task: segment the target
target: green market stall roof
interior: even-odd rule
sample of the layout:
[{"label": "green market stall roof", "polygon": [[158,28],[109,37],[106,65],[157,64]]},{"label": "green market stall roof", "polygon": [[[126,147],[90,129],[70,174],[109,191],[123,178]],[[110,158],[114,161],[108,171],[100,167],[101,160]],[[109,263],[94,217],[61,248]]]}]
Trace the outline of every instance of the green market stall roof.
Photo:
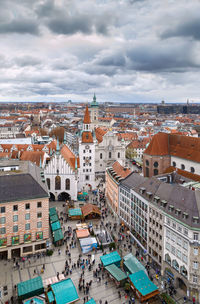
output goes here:
[{"label": "green market stall roof", "polygon": [[127,275],[118,267],[114,264],[112,264],[105,267],[105,269],[119,282],[127,278]]},{"label": "green market stall roof", "polygon": [[49,216],[51,217],[53,215],[57,214],[56,209],[57,208],[53,207],[49,209]]},{"label": "green market stall roof", "polygon": [[141,270],[143,270],[146,274],[146,270],[145,268],[132,253],[130,253],[123,258],[124,262],[124,267],[125,265],[127,269],[130,274],[137,272]]},{"label": "green market stall roof", "polygon": [[65,304],[72,303],[78,300],[79,298],[78,294],[74,285],[71,279],[70,278],[58,282],[51,285],[51,287],[56,303],[61,304]]},{"label": "green market stall roof", "polygon": [[103,262],[104,267],[105,267],[111,264],[120,263],[121,259],[121,258],[117,251],[114,251],[110,253],[102,256],[100,257],[102,264]]},{"label": "green market stall roof", "polygon": [[55,300],[54,296],[52,291],[49,291],[47,294],[48,301],[49,303],[53,303]]},{"label": "green market stall roof", "polygon": [[50,221],[51,223],[55,222],[59,220],[57,214],[53,214],[55,215],[50,216]]},{"label": "green market stall roof", "polygon": [[151,281],[148,277],[144,271],[141,270],[139,271],[129,275],[129,277],[131,281],[134,286],[139,292],[143,297],[148,295],[156,291],[158,291],[158,287],[152,282]]},{"label": "green market stall roof", "polygon": [[26,299],[43,293],[44,291],[43,282],[41,277],[39,275],[38,277],[22,282],[18,284],[17,285],[18,297],[22,299]]},{"label": "green market stall roof", "polygon": [[73,209],[69,209],[69,211],[68,212],[70,217],[75,216],[82,216],[82,212],[80,208],[75,208]]},{"label": "green market stall roof", "polygon": [[86,304],[96,304],[95,300],[92,298],[90,300],[85,303]]},{"label": "green market stall roof", "polygon": [[61,229],[61,226],[59,221],[55,222],[51,224],[52,231],[55,231]]},{"label": "green market stall roof", "polygon": [[63,239],[64,238],[63,233],[61,229],[57,229],[59,230],[54,231],[53,237],[54,241],[54,243],[58,241]]}]

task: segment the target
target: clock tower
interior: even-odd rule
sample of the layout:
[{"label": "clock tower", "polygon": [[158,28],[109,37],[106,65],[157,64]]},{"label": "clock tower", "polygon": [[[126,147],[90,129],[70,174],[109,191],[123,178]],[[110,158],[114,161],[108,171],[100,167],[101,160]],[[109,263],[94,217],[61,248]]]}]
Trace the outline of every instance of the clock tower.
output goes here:
[{"label": "clock tower", "polygon": [[86,106],[85,113],[83,121],[83,126],[81,134],[79,140],[79,151],[80,167],[79,174],[78,191],[82,191],[90,189],[95,189],[95,148],[96,140],[91,129],[91,125],[90,114],[88,108],[88,106]]}]

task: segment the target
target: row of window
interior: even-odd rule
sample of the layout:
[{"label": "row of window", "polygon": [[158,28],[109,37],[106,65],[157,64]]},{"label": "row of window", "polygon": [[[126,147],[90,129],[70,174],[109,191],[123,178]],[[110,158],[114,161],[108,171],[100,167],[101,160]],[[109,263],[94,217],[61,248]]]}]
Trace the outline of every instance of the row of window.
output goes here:
[{"label": "row of window", "polygon": [[[190,167],[190,172],[193,173],[195,172],[195,168],[194,167]],[[185,165],[183,164],[181,164],[181,169],[184,170],[185,170]],[[173,162],[172,165],[174,167],[176,167],[176,162]]]},{"label": "row of window", "polygon": [[83,169],[83,172],[91,172],[93,170],[91,169]]},{"label": "row of window", "polygon": [[156,236],[158,239],[158,236],[161,241],[162,239],[162,235],[161,235],[157,232],[151,228],[149,226],[149,232]]},{"label": "row of window", "polygon": [[[5,234],[6,234],[6,229],[5,227],[1,227],[0,230],[0,235]],[[13,230],[14,234],[16,232],[18,232],[19,227],[17,226],[19,225],[15,225],[13,226]],[[25,230],[30,230],[30,223],[26,223],[25,226]],[[37,228],[42,228],[42,222],[40,221],[41,222],[37,222]]]},{"label": "row of window", "polygon": [[188,242],[184,240],[179,236],[176,236],[176,234],[167,229],[166,232],[166,238],[170,239],[174,242],[176,242],[176,244],[182,247],[187,250],[188,248]]},{"label": "row of window", "polygon": [[183,253],[178,249],[177,249],[172,245],[169,244],[171,243],[166,242],[166,249],[174,255],[178,257],[180,259],[185,263],[187,263],[188,259],[187,255],[186,255]]},{"label": "row of window", "polygon": [[[5,213],[6,211],[6,207],[4,206],[2,207],[0,207],[0,213]],[[25,205],[25,209],[28,210],[30,209],[30,203],[26,203]],[[18,211],[18,205],[13,205],[13,211]],[[42,206],[42,202],[37,202],[37,208],[41,208]]]},{"label": "row of window", "polygon": [[184,233],[184,235],[188,236],[188,229],[180,225],[173,221],[171,221],[167,216],[166,218],[166,223],[174,229],[181,233]]},{"label": "row of window", "polygon": [[152,242],[153,246],[155,243],[155,245],[158,249],[159,246],[159,250],[162,250],[162,246],[158,244],[155,240],[149,237],[149,242]]},{"label": "row of window", "polygon": [[[0,217],[0,224],[5,224],[6,222],[6,217]],[[13,215],[13,222],[17,222],[18,220],[18,215]],[[25,220],[30,220],[30,213],[26,213],[25,216]],[[42,217],[42,213],[40,212],[37,213],[37,218],[41,218]]]},{"label": "row of window", "polygon": [[[109,156],[107,157],[112,158],[112,154],[113,153],[109,152]],[[103,155],[104,154],[100,153],[100,159],[103,159]],[[120,158],[120,152],[118,152],[117,157]]]},{"label": "row of window", "polygon": [[[57,175],[55,178],[55,190],[60,190],[61,188],[61,177]],[[65,182],[65,190],[70,190],[70,179],[66,179]],[[51,188],[51,182],[49,178],[46,179],[47,184],[49,191]]]},{"label": "row of window", "polygon": [[[86,150],[83,150],[83,153],[86,153]],[[90,153],[93,151],[89,150],[89,154]]]},{"label": "row of window", "polygon": [[[33,235],[34,234],[28,233],[24,234],[22,242],[22,237],[21,240],[19,235],[12,236],[11,239],[11,244],[14,245],[18,245],[23,242],[23,243],[30,243],[32,239],[32,237],[37,241],[43,240],[43,232],[41,231],[39,231],[35,233],[35,239]],[[4,238],[0,238],[0,248],[8,246],[7,245],[7,241],[8,241],[7,237],[2,237]],[[40,244],[39,246],[40,248],[37,247],[39,249],[45,248],[43,247],[45,246],[44,244]],[[23,252],[27,252],[29,251],[27,247],[24,247],[23,250]],[[36,249],[36,245],[35,248]]]},{"label": "row of window", "polygon": [[157,219],[159,216],[161,221],[162,219],[162,214],[159,214],[158,212],[151,208],[149,208],[150,215],[151,214],[156,215]]}]

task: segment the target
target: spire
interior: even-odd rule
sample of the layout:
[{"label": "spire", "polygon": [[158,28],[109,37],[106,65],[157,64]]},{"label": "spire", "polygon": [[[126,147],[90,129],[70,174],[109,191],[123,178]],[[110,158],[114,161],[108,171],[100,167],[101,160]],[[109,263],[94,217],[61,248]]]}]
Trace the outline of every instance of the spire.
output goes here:
[{"label": "spire", "polygon": [[83,122],[85,124],[90,124],[91,123],[90,116],[88,108],[88,106],[86,106],[85,114]]},{"label": "spire", "polygon": [[60,153],[59,139],[57,137],[57,143],[56,150],[56,154],[59,155]]},{"label": "spire", "polygon": [[93,101],[95,104],[96,102],[96,96],[94,92]]},{"label": "spire", "polygon": [[66,138],[66,134],[64,130],[64,135],[63,144],[66,144],[67,142]]}]

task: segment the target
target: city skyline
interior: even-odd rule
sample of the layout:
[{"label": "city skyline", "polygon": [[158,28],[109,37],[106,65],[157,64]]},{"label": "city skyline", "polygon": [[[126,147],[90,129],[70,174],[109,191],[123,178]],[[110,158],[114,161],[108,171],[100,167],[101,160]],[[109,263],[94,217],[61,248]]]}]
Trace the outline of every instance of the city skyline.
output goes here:
[{"label": "city skyline", "polygon": [[41,101],[46,102],[65,101],[70,99],[74,102],[91,101],[94,91],[98,97],[98,101],[123,102],[147,102],[160,103],[163,99],[167,102],[186,102],[187,98],[192,102],[199,102],[199,88],[198,84],[200,60],[198,52],[200,46],[199,42],[200,38],[199,32],[200,24],[198,14],[200,7],[199,1],[195,0],[189,3],[185,0],[180,2],[169,0],[162,4],[159,0],[99,1],[84,0],[80,1],[57,0],[37,1],[9,1],[1,1],[0,24],[0,38],[1,42],[0,61],[1,76],[0,87],[0,102],[7,101],[13,102],[20,101]]}]

